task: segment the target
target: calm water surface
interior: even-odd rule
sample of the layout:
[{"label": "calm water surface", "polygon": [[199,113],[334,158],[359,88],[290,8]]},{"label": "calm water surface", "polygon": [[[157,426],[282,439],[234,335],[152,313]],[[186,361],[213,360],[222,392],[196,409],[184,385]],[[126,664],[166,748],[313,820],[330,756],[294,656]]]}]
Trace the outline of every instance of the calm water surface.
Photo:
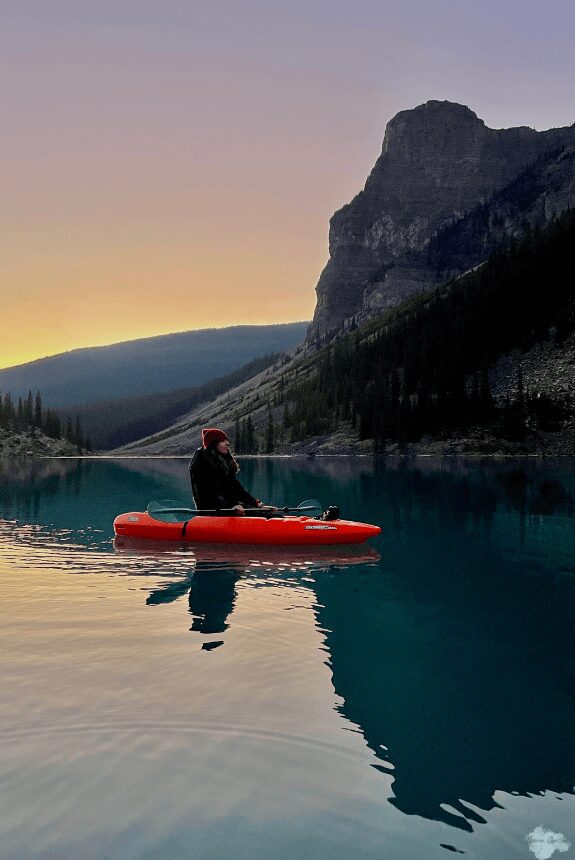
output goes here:
[{"label": "calm water surface", "polygon": [[384,534],[369,549],[324,551],[113,544],[112,519],[118,512],[143,509],[152,498],[189,497],[186,460],[0,460],[0,810],[0,857],[20,860],[287,858],[446,858],[459,851],[471,858],[575,857],[575,460],[372,460],[334,459],[243,461],[243,480],[261,499],[292,504],[312,496],[340,506],[345,516],[380,523]]}]

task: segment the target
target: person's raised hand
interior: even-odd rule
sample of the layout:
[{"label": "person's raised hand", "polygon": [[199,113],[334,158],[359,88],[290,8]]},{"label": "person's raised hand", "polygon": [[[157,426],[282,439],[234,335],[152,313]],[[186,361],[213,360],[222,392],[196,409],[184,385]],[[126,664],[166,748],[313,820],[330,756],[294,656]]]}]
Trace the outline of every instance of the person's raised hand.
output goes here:
[{"label": "person's raised hand", "polygon": [[238,504],[234,506],[233,510],[237,511],[241,516],[245,515],[245,511],[244,507],[240,504]]}]

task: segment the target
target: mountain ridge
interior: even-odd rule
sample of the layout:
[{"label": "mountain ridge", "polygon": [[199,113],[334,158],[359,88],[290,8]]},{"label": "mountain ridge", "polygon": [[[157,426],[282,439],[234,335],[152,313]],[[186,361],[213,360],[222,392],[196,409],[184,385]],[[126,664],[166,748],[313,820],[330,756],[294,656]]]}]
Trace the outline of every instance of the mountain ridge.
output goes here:
[{"label": "mountain ridge", "polygon": [[296,322],[260,326],[241,325],[229,327],[191,330],[97,347],[85,347],[0,370],[0,391],[11,391],[13,397],[26,396],[29,390],[41,389],[46,404],[53,408],[77,406],[117,397],[133,396],[201,384],[230,372],[259,356],[292,348],[304,339],[308,322]]}]

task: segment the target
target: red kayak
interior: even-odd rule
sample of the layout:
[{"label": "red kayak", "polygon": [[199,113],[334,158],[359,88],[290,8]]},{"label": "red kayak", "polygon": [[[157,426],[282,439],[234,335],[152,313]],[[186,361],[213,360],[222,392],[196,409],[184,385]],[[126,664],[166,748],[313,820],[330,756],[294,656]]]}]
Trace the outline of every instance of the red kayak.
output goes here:
[{"label": "red kayak", "polygon": [[251,516],[196,516],[188,522],[163,522],[153,518],[143,511],[120,514],[113,522],[115,535],[141,539],[180,541],[195,543],[217,543],[299,545],[359,544],[382,533],[379,526],[339,519],[323,521],[306,516],[265,517]]}]

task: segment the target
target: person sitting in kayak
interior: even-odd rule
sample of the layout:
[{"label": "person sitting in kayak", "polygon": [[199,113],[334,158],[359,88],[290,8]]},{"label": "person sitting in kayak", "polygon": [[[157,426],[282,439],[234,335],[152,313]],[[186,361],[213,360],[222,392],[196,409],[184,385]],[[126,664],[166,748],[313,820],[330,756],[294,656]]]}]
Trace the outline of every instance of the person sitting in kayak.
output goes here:
[{"label": "person sitting in kayak", "polygon": [[265,505],[248,492],[237,478],[239,466],[230,451],[229,439],[223,431],[217,428],[207,428],[202,430],[202,446],[196,450],[189,466],[193,495],[198,510],[233,509],[240,515],[245,515],[245,508],[261,508],[265,510],[276,510],[271,506]]}]

